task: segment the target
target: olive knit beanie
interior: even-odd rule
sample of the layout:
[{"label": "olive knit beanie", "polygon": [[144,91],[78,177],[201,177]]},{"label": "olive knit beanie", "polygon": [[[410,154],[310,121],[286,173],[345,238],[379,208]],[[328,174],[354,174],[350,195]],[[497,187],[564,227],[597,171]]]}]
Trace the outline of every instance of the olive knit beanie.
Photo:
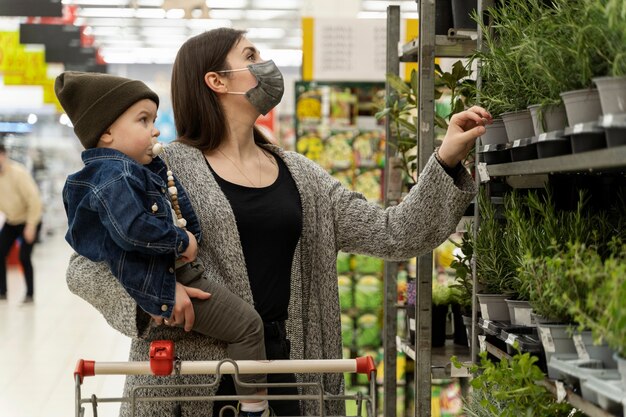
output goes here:
[{"label": "olive knit beanie", "polygon": [[55,83],[55,92],[62,106],[72,123],[76,134],[83,145],[87,149],[96,147],[101,136],[130,106],[143,99],[150,99],[159,105],[159,97],[141,81],[99,73],[91,73],[72,71],[67,71],[57,77]]}]

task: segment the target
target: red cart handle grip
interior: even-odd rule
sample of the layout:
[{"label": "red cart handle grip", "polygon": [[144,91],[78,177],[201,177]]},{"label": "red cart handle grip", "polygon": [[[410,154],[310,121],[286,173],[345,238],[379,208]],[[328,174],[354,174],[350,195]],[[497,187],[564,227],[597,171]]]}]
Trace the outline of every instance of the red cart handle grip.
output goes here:
[{"label": "red cart handle grip", "polygon": [[368,380],[372,380],[371,379],[372,372],[376,373],[376,366],[372,357],[370,356],[366,356],[362,357],[356,357],[356,373],[364,373],[368,375]]},{"label": "red cart handle grip", "polygon": [[79,376],[79,381],[81,385],[85,376],[95,376],[95,361],[84,360],[82,359],[77,362],[74,374],[74,377]]},{"label": "red cart handle grip", "polygon": [[166,376],[172,373],[175,356],[175,350],[173,341],[169,340],[156,340],[151,343],[149,356],[150,358],[150,368],[154,375],[161,376]]}]

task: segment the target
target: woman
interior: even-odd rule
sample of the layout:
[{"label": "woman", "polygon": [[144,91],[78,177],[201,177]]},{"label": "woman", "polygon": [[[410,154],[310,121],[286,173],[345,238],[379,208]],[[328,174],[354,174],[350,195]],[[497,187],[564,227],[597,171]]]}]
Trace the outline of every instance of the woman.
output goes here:
[{"label": "woman", "polygon": [[[200,220],[203,236],[198,255],[211,277],[226,285],[232,292],[253,304],[265,322],[265,339],[268,358],[329,359],[342,357],[341,332],[335,256],[339,250],[401,260],[432,250],[452,233],[476,191],[473,180],[459,164],[492,117],[484,110],[476,107],[454,116],[442,145],[426,166],[418,182],[401,204],[385,210],[367,201],[358,193],[347,190],[315,163],[298,154],[270,145],[254,129],[255,120],[280,102],[283,90],[282,77],[271,61],[261,61],[258,52],[241,31],[223,28],[206,32],[188,40],[178,52],[172,75],[172,100],[179,139],[166,150],[169,163],[188,193]],[[178,356],[185,360],[213,360],[225,357],[224,345],[207,343],[205,338],[173,327],[149,325],[151,318],[141,312],[119,287],[106,268],[73,256],[68,271],[68,284],[71,290],[98,308],[112,326],[132,338],[130,360],[145,360],[150,340],[169,339],[175,340]],[[189,289],[176,294],[177,302],[170,324],[186,324],[193,319],[192,298],[198,294]],[[277,415],[291,415],[299,410],[302,415],[319,415],[316,401],[294,402],[270,401]],[[317,375],[295,375],[297,382],[323,382],[326,392],[337,394],[342,391],[343,376],[339,374]],[[170,406],[151,404],[142,406],[136,416],[169,415]],[[210,403],[182,403],[183,415],[207,415]],[[136,385],[156,382],[150,376],[128,376],[125,391]],[[345,415],[341,401],[326,405],[326,415]],[[212,377],[186,376],[179,379],[186,384],[210,382]],[[216,391],[196,389],[184,395],[205,395]],[[178,382],[173,377],[156,381],[163,384]],[[221,381],[220,393],[228,392],[227,381]],[[285,375],[280,380],[294,380],[294,375]],[[129,414],[124,404],[121,415]]]}]

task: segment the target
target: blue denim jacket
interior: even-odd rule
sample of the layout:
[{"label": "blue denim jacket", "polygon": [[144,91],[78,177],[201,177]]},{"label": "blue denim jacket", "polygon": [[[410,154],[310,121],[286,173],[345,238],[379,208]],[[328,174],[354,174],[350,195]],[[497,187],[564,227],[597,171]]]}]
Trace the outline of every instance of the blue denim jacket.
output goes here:
[{"label": "blue denim jacket", "polygon": [[[175,300],[175,261],[187,248],[189,239],[184,230],[174,225],[167,187],[167,169],[163,160],[157,157],[148,165],[143,166],[119,151],[103,148],[94,148],[83,151],[82,156],[84,168],[68,177],[63,190],[63,200],[68,219],[68,229],[66,239],[76,252],[96,262],[104,261],[141,308],[151,314],[170,318]],[[188,196],[182,186],[175,179],[178,192],[178,200],[183,217],[187,220],[187,228],[199,241],[201,236],[199,223]]]}]

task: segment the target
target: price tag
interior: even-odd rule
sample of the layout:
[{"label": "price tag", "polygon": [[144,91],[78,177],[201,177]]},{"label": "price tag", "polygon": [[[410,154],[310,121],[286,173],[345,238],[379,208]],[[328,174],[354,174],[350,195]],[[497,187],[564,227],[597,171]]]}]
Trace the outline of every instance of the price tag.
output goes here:
[{"label": "price tag", "polygon": [[583,123],[578,123],[580,124],[576,124],[573,128],[573,133],[576,134],[581,133],[583,131],[584,125]]},{"label": "price tag", "polygon": [[491,324],[491,321],[487,319],[484,319],[483,322],[483,326],[481,326],[485,329],[488,329],[490,324]]},{"label": "price tag", "polygon": [[513,147],[519,147],[521,143],[521,139],[518,139],[513,142]]},{"label": "price tag", "polygon": [[566,390],[562,381],[556,381],[555,384],[556,386],[557,402],[561,403],[562,402],[566,399],[567,394]]},{"label": "price tag", "polygon": [[521,325],[526,326],[532,326],[531,313],[532,310],[529,308],[519,308],[515,307],[514,309],[514,313],[516,321]]},{"label": "price tag", "polygon": [[413,318],[409,319],[409,326],[410,330],[415,330],[416,328],[415,323],[415,319],[411,319]]},{"label": "price tag", "polygon": [[614,118],[613,114],[607,114],[609,115],[605,115],[603,119],[603,123],[601,123],[605,126],[609,126],[613,124],[613,120]]},{"label": "price tag", "polygon": [[538,328],[541,338],[542,343],[546,352],[549,352],[554,353],[555,351],[555,347],[553,339],[551,334],[551,330],[549,328],[545,328],[539,327],[541,328]]},{"label": "price tag", "polygon": [[575,346],[579,359],[585,360],[589,360],[591,358],[590,357],[586,348],[583,342],[581,334],[574,334],[573,339]]},{"label": "price tag", "polygon": [[486,343],[486,336],[484,335],[479,335],[478,338],[480,350],[481,352],[485,352],[487,350]]},{"label": "price tag", "polygon": [[479,162],[478,167],[478,175],[481,183],[484,183],[489,181],[490,179],[489,174],[487,170],[487,164],[483,162]]},{"label": "price tag", "polygon": [[538,136],[538,140],[539,142],[544,141],[547,139],[547,133],[543,133]]}]

